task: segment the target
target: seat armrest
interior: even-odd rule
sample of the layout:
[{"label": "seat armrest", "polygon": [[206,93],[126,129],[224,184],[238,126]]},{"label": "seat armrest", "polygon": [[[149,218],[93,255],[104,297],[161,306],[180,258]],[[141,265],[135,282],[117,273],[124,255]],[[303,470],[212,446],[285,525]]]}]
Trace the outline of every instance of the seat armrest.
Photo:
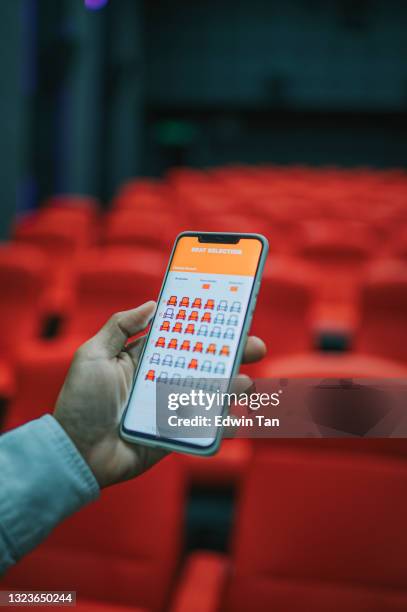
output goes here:
[{"label": "seat armrest", "polygon": [[230,563],[229,558],[225,555],[212,552],[200,551],[190,555],[187,560],[182,572],[176,591],[173,604],[170,608],[171,612],[210,612],[214,612],[220,608],[222,593],[225,585]]}]

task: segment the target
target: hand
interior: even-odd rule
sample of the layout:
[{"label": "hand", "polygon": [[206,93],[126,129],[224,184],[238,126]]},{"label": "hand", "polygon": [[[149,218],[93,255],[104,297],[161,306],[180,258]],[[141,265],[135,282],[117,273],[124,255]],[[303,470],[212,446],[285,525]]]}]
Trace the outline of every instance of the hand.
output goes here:
[{"label": "hand", "polygon": [[[144,335],[128,345],[127,340],[146,328],[153,315],[155,308],[155,302],[148,302],[137,308],[115,314],[95,336],[81,346],[76,353],[57,401],[54,416],[70,437],[89,465],[101,487],[105,487],[128,479],[141,474],[166,455],[167,451],[143,445],[127,443],[119,437],[119,424],[131,390],[134,374],[145,339]],[[249,337],[245,348],[244,359],[246,363],[257,361],[265,355],[265,345],[259,338]]]}]

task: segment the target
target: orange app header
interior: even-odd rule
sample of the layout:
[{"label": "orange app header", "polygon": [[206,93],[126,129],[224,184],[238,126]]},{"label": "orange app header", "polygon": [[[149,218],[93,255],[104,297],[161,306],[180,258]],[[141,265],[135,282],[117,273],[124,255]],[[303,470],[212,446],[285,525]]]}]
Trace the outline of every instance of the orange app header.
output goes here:
[{"label": "orange app header", "polygon": [[191,237],[187,236],[179,240],[174,254],[170,269],[172,271],[177,271],[251,276],[255,275],[262,248],[262,244],[258,239],[252,238],[242,238],[237,244],[203,243],[199,242],[198,237]]}]

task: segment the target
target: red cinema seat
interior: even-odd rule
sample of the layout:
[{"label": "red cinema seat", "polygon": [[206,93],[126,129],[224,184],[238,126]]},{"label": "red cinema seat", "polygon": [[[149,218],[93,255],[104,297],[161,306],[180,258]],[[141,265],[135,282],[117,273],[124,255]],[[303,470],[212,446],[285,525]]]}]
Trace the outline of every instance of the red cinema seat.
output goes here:
[{"label": "red cinema seat", "polygon": [[311,349],[312,345],[311,314],[311,308],[315,290],[313,272],[299,261],[287,259],[275,260],[270,257],[264,273],[251,329],[251,333],[260,336],[266,343],[269,357],[273,359],[283,355]]},{"label": "red cinema seat", "polygon": [[318,277],[318,300],[320,307],[316,316],[323,327],[342,327],[346,329],[352,327],[354,322],[354,308],[357,286],[362,277],[365,266],[372,253],[374,246],[369,230],[363,225],[347,223],[330,223],[312,223],[306,226],[303,237],[296,254],[313,267],[315,273]]},{"label": "red cinema seat", "polygon": [[172,612],[221,610],[225,612],[311,610],[315,612],[338,611],[401,612],[407,608],[407,568],[405,561],[407,538],[404,522],[407,509],[407,465],[402,461],[348,457],[334,454],[321,458],[316,455],[284,453],[272,454],[265,452],[255,456],[242,491],[235,530],[231,559],[226,559],[217,554],[196,553],[187,565]]},{"label": "red cinema seat", "polygon": [[182,549],[184,497],[184,485],[182,471],[175,457],[165,459],[153,469],[139,478],[103,491],[100,500],[83,509],[56,528],[49,538],[8,572],[3,588],[33,590],[76,590],[78,603],[92,611],[91,602],[95,602],[95,608],[129,606],[151,612],[159,612],[167,607]]},{"label": "red cinema seat", "polygon": [[70,365],[75,349],[79,346],[79,341],[73,342],[66,341],[62,342],[52,342],[49,347],[43,343],[27,343],[17,361],[15,368],[15,394],[7,409],[4,425],[4,430],[10,430],[40,416],[46,412],[52,413],[55,407],[57,399]]},{"label": "red cinema seat", "polygon": [[356,351],[374,354],[402,361],[407,364],[407,264],[403,262],[389,262],[373,267],[361,287],[359,306],[359,324],[356,332],[355,345]]},{"label": "red cinema seat", "polygon": [[137,211],[124,209],[115,211],[106,217],[106,223],[104,239],[105,244],[109,246],[128,246],[145,247],[158,250],[168,255],[176,236],[180,230],[180,218],[164,212],[156,211]]},{"label": "red cinema seat", "polygon": [[[290,356],[273,361],[266,361],[261,364],[259,376],[266,380],[284,379],[294,381],[301,378],[312,379],[371,379],[374,388],[376,380],[393,379],[396,384],[400,381],[405,381],[407,377],[407,368],[399,363],[369,355],[340,353],[324,353],[307,354],[307,353]],[[346,453],[354,453],[383,454],[389,456],[407,457],[407,446],[406,439],[397,437],[385,438],[366,438],[362,437],[354,438],[329,438],[311,439],[265,439],[256,441],[256,448],[266,448],[270,451],[278,451],[282,448],[287,449],[295,449],[303,448],[312,451],[330,451],[334,450]],[[361,419],[369,418],[368,412]]]},{"label": "red cinema seat", "polygon": [[84,250],[92,243],[92,227],[91,218],[86,210],[84,216],[81,210],[73,208],[59,209],[55,208],[41,212],[25,220],[17,225],[14,236],[15,242],[34,246],[42,252],[47,261],[47,291],[44,300],[45,308],[49,314],[66,314],[71,305],[73,297],[73,285],[75,277],[75,267]]},{"label": "red cinema seat", "polygon": [[45,260],[37,250],[29,246],[6,244],[0,246],[0,285],[2,289],[2,294],[0,302],[0,395],[8,398],[13,389],[13,380],[12,369],[15,359],[28,341],[39,335],[41,323],[44,290],[46,282],[46,271]]},{"label": "red cinema seat", "polygon": [[107,248],[90,252],[82,262],[78,270],[76,289],[77,304],[74,312],[65,329],[65,337],[77,338],[82,342],[95,333],[107,320],[113,313],[137,307],[147,301],[157,299],[164,274],[166,262],[165,258],[158,253],[145,248],[134,249]]}]

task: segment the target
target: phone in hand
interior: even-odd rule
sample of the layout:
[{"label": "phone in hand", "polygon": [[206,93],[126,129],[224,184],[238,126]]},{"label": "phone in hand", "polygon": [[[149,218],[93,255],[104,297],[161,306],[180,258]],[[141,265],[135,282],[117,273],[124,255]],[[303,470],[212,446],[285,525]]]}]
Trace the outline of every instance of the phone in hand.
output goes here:
[{"label": "phone in hand", "polygon": [[[214,454],[220,445],[221,427],[205,429],[205,435],[182,434],[182,428],[161,427],[168,404],[164,407],[157,397],[172,393],[172,397],[190,393],[194,386],[216,390],[217,382],[225,390],[229,389],[232,379],[238,372],[253,314],[268,250],[268,242],[264,236],[257,234],[197,232],[184,232],[176,238],[158,300],[157,307],[139,362],[129,400],[122,419],[120,430],[121,436],[127,441],[198,455]],[[171,421],[176,421],[175,415],[169,413]]]}]

